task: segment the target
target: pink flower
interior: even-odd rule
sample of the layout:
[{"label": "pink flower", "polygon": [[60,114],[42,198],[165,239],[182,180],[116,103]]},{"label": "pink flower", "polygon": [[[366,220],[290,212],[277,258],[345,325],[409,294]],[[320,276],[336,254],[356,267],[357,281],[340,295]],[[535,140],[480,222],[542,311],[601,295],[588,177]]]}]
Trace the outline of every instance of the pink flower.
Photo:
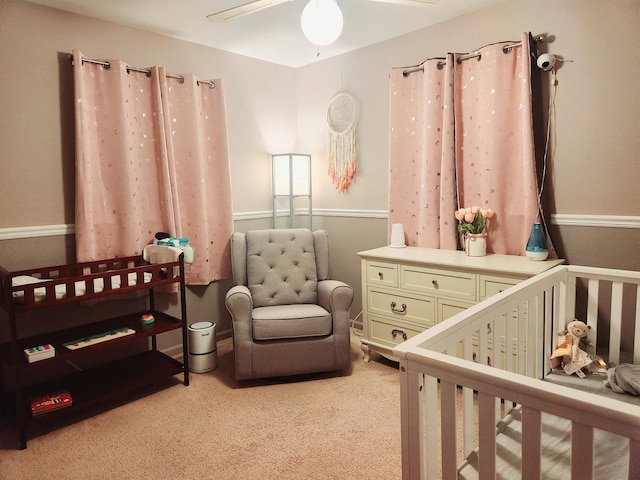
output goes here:
[{"label": "pink flower", "polygon": [[494,217],[495,213],[492,209],[484,209],[477,205],[473,205],[472,207],[460,208],[453,213],[458,222],[458,231],[467,234],[479,234],[484,232],[489,220]]},{"label": "pink flower", "polygon": [[482,216],[486,219],[491,219],[494,215],[494,211],[491,209],[487,209],[481,211]]}]

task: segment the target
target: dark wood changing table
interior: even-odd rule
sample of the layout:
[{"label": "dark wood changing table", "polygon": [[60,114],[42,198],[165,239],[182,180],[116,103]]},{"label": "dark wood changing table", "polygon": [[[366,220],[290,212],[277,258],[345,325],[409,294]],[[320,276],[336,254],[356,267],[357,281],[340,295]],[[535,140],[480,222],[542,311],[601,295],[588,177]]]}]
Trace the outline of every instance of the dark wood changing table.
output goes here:
[{"label": "dark wood changing table", "polygon": [[[4,381],[3,401],[15,420],[21,450],[27,447],[27,428],[34,422],[49,422],[65,415],[110,401],[122,399],[124,395],[153,385],[182,373],[184,386],[189,386],[187,335],[187,318],[184,273],[184,254],[177,261],[150,265],[140,256],[135,256],[10,272],[0,267],[1,321],[9,321],[10,341],[0,345],[0,362],[8,374]],[[147,301],[134,302],[137,307],[146,302],[147,308],[120,316],[95,321],[78,326],[56,330],[55,325],[46,333],[21,337],[20,332],[20,321],[23,314],[36,315],[46,321],[48,309],[100,299],[109,296],[122,296],[139,291]],[[57,391],[68,391],[72,398],[72,405],[37,416],[32,415],[30,399]],[[156,310],[155,289],[178,283],[180,318]],[[157,335],[182,329],[182,359],[178,360],[157,349]],[[74,350],[65,347],[64,343],[109,332],[123,328],[133,329],[134,333]],[[29,363],[25,358],[24,349],[49,344],[55,348],[55,357]],[[12,286],[14,277],[27,278],[34,283]],[[152,314],[155,320],[149,325],[143,325],[140,320],[143,314]],[[101,308],[104,302],[97,302],[86,308],[89,314]],[[115,351],[127,351],[127,346],[131,352],[101,362]]]}]

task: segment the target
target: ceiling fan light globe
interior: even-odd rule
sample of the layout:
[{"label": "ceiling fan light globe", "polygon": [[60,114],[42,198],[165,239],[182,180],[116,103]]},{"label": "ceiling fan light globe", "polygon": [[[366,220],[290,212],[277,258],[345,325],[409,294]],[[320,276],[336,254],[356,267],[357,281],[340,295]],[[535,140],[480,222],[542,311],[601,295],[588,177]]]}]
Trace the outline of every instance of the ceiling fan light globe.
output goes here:
[{"label": "ceiling fan light globe", "polygon": [[310,0],[303,10],[301,18],[301,25],[303,32],[309,41],[318,46],[325,46],[334,42],[340,37],[343,27],[343,17],[340,9],[334,0]]}]

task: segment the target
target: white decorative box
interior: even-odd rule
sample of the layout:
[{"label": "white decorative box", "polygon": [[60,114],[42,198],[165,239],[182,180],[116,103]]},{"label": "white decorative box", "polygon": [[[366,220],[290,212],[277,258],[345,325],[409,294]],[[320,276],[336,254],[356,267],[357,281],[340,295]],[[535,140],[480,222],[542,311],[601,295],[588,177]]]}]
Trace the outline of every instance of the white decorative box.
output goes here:
[{"label": "white decorative box", "polygon": [[55,357],[55,349],[50,343],[45,345],[24,349],[24,353],[28,363],[32,363],[49,358]]}]

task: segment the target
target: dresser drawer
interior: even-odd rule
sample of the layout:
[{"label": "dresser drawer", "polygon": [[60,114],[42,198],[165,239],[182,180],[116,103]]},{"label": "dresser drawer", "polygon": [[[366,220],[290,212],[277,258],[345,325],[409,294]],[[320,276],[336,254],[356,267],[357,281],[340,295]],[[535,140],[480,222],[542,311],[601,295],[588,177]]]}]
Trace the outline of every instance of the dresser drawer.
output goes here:
[{"label": "dresser drawer", "polygon": [[503,291],[512,286],[520,282],[521,280],[510,278],[485,275],[480,275],[480,299],[485,299]]},{"label": "dresser drawer", "polygon": [[454,297],[474,302],[476,301],[476,274],[443,270],[431,269],[419,267],[402,265],[400,268],[400,283],[401,287],[438,296],[443,295]]},{"label": "dresser drawer", "polygon": [[381,289],[369,287],[367,300],[368,312],[387,317],[393,321],[397,320],[414,322],[426,327],[430,327],[436,324],[435,307],[435,303],[434,299],[428,297],[424,298],[408,295],[398,292],[391,292]]},{"label": "dresser drawer", "polygon": [[438,322],[441,322],[455,315],[464,311],[468,308],[475,304],[474,303],[468,302],[464,302],[453,300],[442,299],[438,299],[437,304]]},{"label": "dresser drawer", "polygon": [[366,261],[366,269],[367,283],[370,285],[383,285],[391,287],[398,287],[398,265],[394,263],[390,263],[373,261]]},{"label": "dresser drawer", "polygon": [[373,316],[369,316],[370,328],[370,340],[392,348],[410,338],[424,331],[412,326],[402,323],[392,323],[385,319]]}]

